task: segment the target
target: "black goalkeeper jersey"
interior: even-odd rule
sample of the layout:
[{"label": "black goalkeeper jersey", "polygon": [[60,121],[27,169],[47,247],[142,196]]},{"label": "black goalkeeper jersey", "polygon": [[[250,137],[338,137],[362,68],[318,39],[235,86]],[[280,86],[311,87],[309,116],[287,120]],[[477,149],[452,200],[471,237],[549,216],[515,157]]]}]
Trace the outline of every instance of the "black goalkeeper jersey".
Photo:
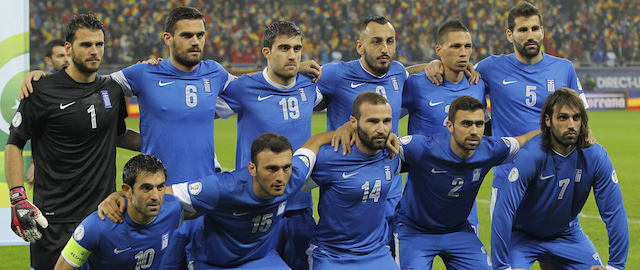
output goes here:
[{"label": "black goalkeeper jersey", "polygon": [[34,91],[30,97],[22,101],[12,122],[8,143],[15,144],[22,148],[27,140],[31,139],[35,166],[34,195],[33,201],[51,223],[70,222],[78,222],[97,209],[97,205],[111,193],[115,191],[115,164],[117,135],[122,134],[127,130],[124,120],[127,116],[123,92],[118,84],[110,79],[98,76],[93,83],[77,83],[63,70],[33,83]]}]

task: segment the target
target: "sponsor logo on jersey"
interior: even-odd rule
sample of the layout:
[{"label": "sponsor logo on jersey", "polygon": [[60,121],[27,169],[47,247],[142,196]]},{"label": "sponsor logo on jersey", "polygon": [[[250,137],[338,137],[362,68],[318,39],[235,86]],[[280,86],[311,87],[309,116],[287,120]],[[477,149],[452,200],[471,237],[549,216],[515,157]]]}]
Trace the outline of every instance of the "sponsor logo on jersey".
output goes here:
[{"label": "sponsor logo on jersey", "polygon": [[194,195],[198,195],[202,190],[202,186],[201,182],[197,182],[190,184],[188,188],[190,193],[190,194]]},{"label": "sponsor logo on jersey", "polygon": [[169,234],[168,232],[162,235],[162,241],[161,250],[163,250],[168,246],[169,238]]},{"label": "sponsor logo on jersey", "polygon": [[511,182],[515,182],[519,177],[519,172],[517,168],[515,167],[513,167],[510,172],[508,176],[508,180]]},{"label": "sponsor logo on jersey", "polygon": [[613,182],[616,184],[618,184],[618,179],[617,174],[615,170],[613,170],[612,175],[611,177]]},{"label": "sponsor logo on jersey", "polygon": [[433,107],[438,105],[444,103],[444,101],[436,102],[435,103],[432,101],[430,101],[429,104],[429,106]]},{"label": "sponsor logo on jersey", "polygon": [[103,99],[104,107],[107,108],[112,108],[112,105],[109,94],[107,90],[102,90],[101,93]]},{"label": "sponsor logo on jersey", "polygon": [[358,174],[360,172],[356,172],[349,174],[348,174],[345,172],[344,171],[342,175],[343,179],[345,179]]},{"label": "sponsor logo on jersey", "polygon": [[472,182],[479,181],[480,179],[482,169],[480,168],[476,168],[478,169],[474,169],[472,178]]},{"label": "sponsor logo on jersey", "polygon": [[22,122],[22,117],[21,112],[16,112],[11,122],[13,126],[14,127],[16,128],[20,126]]},{"label": "sponsor logo on jersey", "polygon": [[555,175],[553,174],[545,176],[542,175],[544,174],[540,174],[539,179],[542,181],[544,181],[553,177]]},{"label": "sponsor logo on jersey", "polygon": [[366,82],[362,83],[356,84],[353,82],[351,82],[351,88],[356,88],[365,84],[366,84]]},{"label": "sponsor logo on jersey", "polygon": [[448,172],[445,170],[436,170],[436,168],[432,168],[431,173],[434,174],[440,174]]},{"label": "sponsor logo on jersey", "polygon": [[514,80],[515,81],[506,81],[506,79],[503,79],[502,83],[504,84],[502,85],[508,85],[514,83],[518,82]]},{"label": "sponsor logo on jersey", "polygon": [[267,99],[273,96],[274,95],[270,95],[262,97],[260,94],[257,98],[259,100],[257,101],[262,101]]},{"label": "sponsor logo on jersey", "polygon": [[71,102],[66,104],[59,103],[61,104],[59,106],[60,110],[63,110],[67,108],[76,103],[76,101]]},{"label": "sponsor logo on jersey", "polygon": [[244,216],[248,214],[250,212],[238,212],[234,211],[232,214],[233,216],[238,217]]},{"label": "sponsor logo on jersey", "polygon": [[402,144],[402,145],[406,145],[411,142],[412,138],[412,136],[410,135],[406,135],[408,136],[403,136],[399,138],[399,139]]},{"label": "sponsor logo on jersey", "polygon": [[172,84],[176,81],[174,81],[165,82],[159,81],[158,85],[161,87]]},{"label": "sponsor logo on jersey", "polygon": [[73,237],[75,241],[79,241],[83,239],[85,230],[83,225],[79,225],[75,230],[73,234]]},{"label": "sponsor logo on jersey", "polygon": [[118,248],[114,248],[114,254],[116,254],[116,255],[126,251],[131,250],[131,247],[127,247],[129,248],[121,249],[119,250]]}]

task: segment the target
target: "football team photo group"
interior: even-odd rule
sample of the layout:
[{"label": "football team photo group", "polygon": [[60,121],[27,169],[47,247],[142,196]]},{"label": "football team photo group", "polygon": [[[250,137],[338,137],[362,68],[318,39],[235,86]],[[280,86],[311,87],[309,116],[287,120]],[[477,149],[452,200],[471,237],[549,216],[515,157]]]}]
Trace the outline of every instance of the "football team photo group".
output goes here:
[{"label": "football team photo group", "polygon": [[[209,28],[212,16],[194,1],[182,1],[185,6],[174,5],[164,13],[141,15],[158,17],[164,24],[153,43],[164,44],[166,55],[157,52],[133,65],[111,72],[101,72],[114,45],[110,40],[114,18],[79,12],[64,20],[64,32],[45,43],[44,68],[27,73],[20,89],[12,89],[21,99],[11,122],[4,153],[6,178],[11,204],[11,230],[29,244],[31,270],[101,269],[203,269],[384,270],[435,269],[442,263],[446,269],[568,269],[601,270],[625,269],[630,248],[629,222],[616,170],[607,151],[590,127],[587,99],[572,61],[549,54],[542,41],[549,36],[542,5],[516,1],[496,23],[507,28],[497,36],[512,52],[474,60],[474,53],[486,34],[473,31],[466,14],[429,22],[437,25],[430,50],[436,60],[404,66],[397,57],[405,58],[400,19],[371,13],[351,20],[356,27],[336,29],[342,40],[355,55],[324,54],[334,60],[309,59],[305,51],[319,44],[312,37],[321,34],[284,16],[271,20],[261,29],[251,29],[261,42],[249,61],[262,67],[251,73],[235,71],[210,58],[208,52],[226,54],[208,40],[220,27]],[[597,249],[578,220],[591,192],[599,212],[608,250]],[[233,154],[220,149],[219,124],[223,119],[235,119],[235,165],[218,161]],[[137,152],[123,167],[116,166],[117,147]],[[130,99],[137,99],[139,127],[130,125]],[[326,117],[326,132],[312,132],[312,122]],[[491,191],[491,199],[478,196],[483,182]],[[490,207],[488,212],[478,210],[485,200]],[[134,51],[139,39],[131,35]],[[480,231],[491,236],[481,240]]]}]

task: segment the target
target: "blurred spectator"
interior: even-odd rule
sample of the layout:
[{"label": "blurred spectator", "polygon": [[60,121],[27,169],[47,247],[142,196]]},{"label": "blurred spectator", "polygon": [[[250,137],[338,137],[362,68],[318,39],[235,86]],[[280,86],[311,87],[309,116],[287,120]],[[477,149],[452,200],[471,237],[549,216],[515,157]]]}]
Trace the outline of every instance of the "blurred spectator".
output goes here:
[{"label": "blurred spectator", "polygon": [[[436,57],[433,51],[436,30],[441,23],[452,17],[459,17],[474,35],[474,49],[471,61],[476,62],[492,54],[512,53],[512,47],[504,37],[507,12],[519,1],[513,0],[461,0],[451,1],[429,0],[313,0],[290,1],[284,0],[196,0],[188,1],[142,0],[136,1],[114,0],[96,1],[84,0],[30,0],[30,40],[32,48],[37,48],[57,36],[63,36],[62,27],[73,14],[92,12],[104,21],[109,34],[106,41],[110,47],[118,47],[105,53],[106,64],[126,66],[154,55],[165,56],[165,46],[160,38],[164,30],[163,17],[169,10],[186,2],[202,11],[206,15],[208,48],[207,57],[224,64],[263,59],[255,48],[261,48],[261,34],[265,26],[276,20],[291,20],[301,27],[305,35],[305,60],[311,58],[323,63],[333,60],[330,56],[333,52],[340,52],[343,60],[351,60],[358,56],[351,41],[356,40],[360,21],[369,14],[381,14],[392,21],[398,34],[399,52],[398,59],[416,62],[430,61]],[[639,60],[640,7],[635,0],[578,0],[569,2],[561,0],[535,2],[543,13],[543,24],[545,28],[545,52],[575,61],[601,63],[606,59],[613,59],[614,65]],[[31,61],[34,68],[39,68],[41,56],[32,52]],[[611,50],[595,46],[611,43]],[[254,53],[253,57],[247,57],[246,53]]]}]

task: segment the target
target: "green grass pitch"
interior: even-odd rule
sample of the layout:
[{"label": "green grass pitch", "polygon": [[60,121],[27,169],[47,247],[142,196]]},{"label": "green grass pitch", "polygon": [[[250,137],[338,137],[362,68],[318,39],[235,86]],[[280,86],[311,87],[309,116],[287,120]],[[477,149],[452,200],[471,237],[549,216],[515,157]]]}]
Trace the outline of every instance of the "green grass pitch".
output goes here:
[{"label": "green grass pitch", "polygon": [[[640,213],[638,209],[640,205],[640,197],[634,194],[640,194],[640,180],[634,172],[634,167],[640,163],[640,111],[589,111],[590,125],[598,142],[607,149],[618,174],[629,221],[631,243],[627,265],[627,269],[633,269],[640,264],[640,257],[634,256],[640,253]],[[605,262],[608,258],[608,240],[604,224],[601,220],[592,196],[591,195],[580,216],[581,223],[584,230],[590,237]],[[235,153],[235,138],[236,134],[235,117],[225,120],[216,120],[216,151],[220,161],[225,169],[233,169]],[[27,245],[18,247],[0,247],[0,260],[2,263],[1,269],[29,269],[29,257]],[[480,238],[489,249],[490,227],[489,210],[490,188],[490,181],[482,186],[478,196],[478,206],[480,222]],[[313,134],[325,131],[325,114],[316,114],[313,119]],[[119,149],[117,163],[119,174],[125,162],[136,153]],[[401,120],[400,127],[400,135],[406,135],[406,118]],[[134,128],[138,127],[138,119],[128,119],[128,126]],[[445,269],[441,261],[437,260],[433,269]],[[316,191],[313,198],[318,200]],[[121,184],[121,174],[117,181]],[[0,226],[9,226],[9,224],[0,224]],[[486,179],[491,179],[489,174]]]}]

